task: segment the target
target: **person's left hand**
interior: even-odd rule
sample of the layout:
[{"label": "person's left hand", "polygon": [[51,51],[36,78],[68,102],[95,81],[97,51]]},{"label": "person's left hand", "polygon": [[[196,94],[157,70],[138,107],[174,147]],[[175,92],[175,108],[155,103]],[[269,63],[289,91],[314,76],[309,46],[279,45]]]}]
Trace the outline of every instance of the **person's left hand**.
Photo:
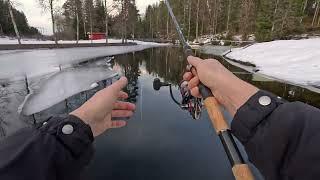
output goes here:
[{"label": "person's left hand", "polygon": [[135,105],[127,102],[117,101],[119,99],[124,99],[128,98],[128,94],[122,91],[121,91],[127,84],[127,78],[123,77],[110,86],[96,93],[95,95],[79,108],[71,113],[70,114],[78,117],[79,118],[91,127],[94,137],[98,136],[107,130],[113,128],[120,128],[126,126],[126,121],[122,120],[118,120],[112,121],[112,118],[124,118],[131,117],[135,109]]}]

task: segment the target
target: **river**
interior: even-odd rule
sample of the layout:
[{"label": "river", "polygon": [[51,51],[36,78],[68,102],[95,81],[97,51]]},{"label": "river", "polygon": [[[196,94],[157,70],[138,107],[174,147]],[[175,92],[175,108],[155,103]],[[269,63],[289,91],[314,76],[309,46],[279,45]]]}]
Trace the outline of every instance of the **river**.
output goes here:
[{"label": "river", "polygon": [[[177,86],[181,80],[182,75],[186,65],[181,49],[169,47],[149,49],[139,52],[116,56],[111,63],[111,68],[129,78],[129,84],[124,90],[129,93],[129,101],[138,105],[134,116],[128,120],[128,126],[124,128],[111,130],[97,138],[94,144],[96,151],[95,155],[87,171],[89,178],[98,180],[113,179],[117,180],[121,179],[174,180],[180,179],[191,180],[234,179],[231,170],[229,163],[222,146],[210,123],[206,112],[203,113],[200,120],[193,120],[189,114],[181,109],[171,100],[168,88],[164,87],[159,91],[154,91],[152,85],[154,78],[160,78],[164,81],[173,84],[173,93],[179,100],[179,94]],[[77,108],[98,91],[110,84],[111,78],[99,82],[95,88],[75,95],[50,108],[30,116],[22,117],[17,114],[14,108],[18,107],[24,97],[28,93],[26,89],[16,92],[14,100],[6,104],[6,98],[2,98],[0,105],[4,102],[0,109],[0,120],[6,118],[22,118],[22,122],[30,123],[43,121],[51,116],[68,113]],[[252,74],[232,65],[221,59],[220,61],[231,71],[244,80],[262,89],[270,91],[290,101],[301,101],[320,108],[320,95],[312,91]],[[209,58],[214,56],[202,54],[198,52],[197,55],[203,58]],[[254,170],[257,179],[262,179],[258,172]],[[88,64],[103,60],[96,59],[86,63]],[[225,116],[231,121],[230,115],[224,111]],[[246,156],[242,146],[238,143],[242,153]],[[21,81],[10,84],[26,84]],[[2,131],[0,127],[0,136]]]}]

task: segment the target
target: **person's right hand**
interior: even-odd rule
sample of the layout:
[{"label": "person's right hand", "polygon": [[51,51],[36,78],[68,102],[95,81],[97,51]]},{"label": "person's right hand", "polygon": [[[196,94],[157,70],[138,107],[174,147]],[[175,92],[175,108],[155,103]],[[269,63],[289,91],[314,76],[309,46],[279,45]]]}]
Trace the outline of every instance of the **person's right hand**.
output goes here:
[{"label": "person's right hand", "polygon": [[221,104],[224,105],[233,116],[241,106],[253,95],[259,90],[255,87],[245,82],[238,78],[228,70],[218,61],[213,59],[203,60],[199,58],[193,57],[188,57],[188,62],[197,70],[193,74],[190,72],[185,73],[183,77],[185,81],[189,81],[188,86],[191,91],[192,95],[196,97],[201,97],[198,86],[200,81],[211,90],[214,95]]}]

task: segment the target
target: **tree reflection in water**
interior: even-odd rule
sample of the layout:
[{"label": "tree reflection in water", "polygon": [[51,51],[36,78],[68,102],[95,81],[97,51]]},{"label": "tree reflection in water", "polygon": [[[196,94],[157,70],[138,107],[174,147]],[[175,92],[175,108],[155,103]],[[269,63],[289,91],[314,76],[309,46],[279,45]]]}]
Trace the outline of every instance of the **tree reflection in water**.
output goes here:
[{"label": "tree reflection in water", "polygon": [[[142,52],[139,52],[116,56],[115,60],[111,63],[113,68],[128,78],[128,86],[123,90],[129,94],[128,102],[136,103],[139,95],[139,78],[142,74],[142,72],[152,76],[161,78],[165,81],[177,86],[180,82],[186,66],[186,62],[181,49],[177,48],[168,47],[166,48],[159,48],[149,49]],[[225,61],[220,59],[220,62],[233,72],[240,78],[260,88],[271,92],[290,101],[299,101],[307,103],[316,107],[320,108],[320,96],[319,94],[303,88],[279,82],[266,79],[252,74],[232,65]],[[80,106],[98,91],[108,86],[111,82],[111,80],[105,80],[98,83],[99,86],[91,90],[80,93],[71,97],[47,110],[36,114],[35,116],[37,122],[42,121],[51,116],[59,114],[67,114]],[[213,58],[213,56],[205,55],[197,52],[197,55],[205,59],[208,58]]]}]

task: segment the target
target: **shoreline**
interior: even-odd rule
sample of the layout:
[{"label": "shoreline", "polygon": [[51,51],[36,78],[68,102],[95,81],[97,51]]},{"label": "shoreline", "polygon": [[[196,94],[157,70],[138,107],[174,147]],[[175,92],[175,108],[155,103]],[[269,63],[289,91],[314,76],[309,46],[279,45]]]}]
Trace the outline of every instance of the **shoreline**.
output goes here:
[{"label": "shoreline", "polygon": [[22,45],[16,44],[0,44],[0,51],[3,50],[22,50],[41,49],[62,49],[69,48],[88,47],[103,47],[122,46],[133,46],[138,45],[137,43],[129,42],[124,44],[120,43],[107,43],[109,44],[103,43],[88,43],[70,44],[20,44]]}]

